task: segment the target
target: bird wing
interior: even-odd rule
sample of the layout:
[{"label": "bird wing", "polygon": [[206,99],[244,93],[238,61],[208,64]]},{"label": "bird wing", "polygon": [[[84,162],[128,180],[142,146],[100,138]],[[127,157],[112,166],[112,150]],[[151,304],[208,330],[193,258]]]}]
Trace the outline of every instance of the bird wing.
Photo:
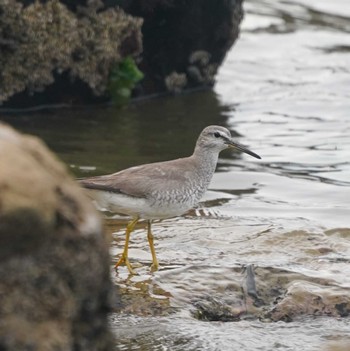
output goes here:
[{"label": "bird wing", "polygon": [[179,166],[183,164],[182,159],[169,161],[147,164],[129,168],[125,170],[112,174],[87,178],[79,180],[80,184],[86,188],[124,194],[135,197],[142,198],[146,198],[150,192],[156,190],[161,191],[166,187],[177,188],[188,179],[186,169],[179,170]]}]

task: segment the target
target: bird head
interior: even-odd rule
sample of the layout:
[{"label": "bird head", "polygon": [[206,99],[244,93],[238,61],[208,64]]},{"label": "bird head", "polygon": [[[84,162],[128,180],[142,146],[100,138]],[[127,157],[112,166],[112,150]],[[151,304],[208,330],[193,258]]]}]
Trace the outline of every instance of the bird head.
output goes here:
[{"label": "bird head", "polygon": [[218,126],[212,125],[214,126],[209,126],[204,129],[201,133],[198,139],[197,143],[197,147],[214,150],[218,152],[228,148],[233,148],[248,154],[258,159],[261,159],[261,157],[255,153],[251,151],[242,145],[238,143],[233,141],[230,131],[224,127]]}]

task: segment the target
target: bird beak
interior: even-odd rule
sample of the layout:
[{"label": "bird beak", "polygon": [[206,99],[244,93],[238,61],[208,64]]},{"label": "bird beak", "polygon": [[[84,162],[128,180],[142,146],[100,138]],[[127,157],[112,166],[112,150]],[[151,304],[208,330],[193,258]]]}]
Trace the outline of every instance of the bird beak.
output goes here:
[{"label": "bird beak", "polygon": [[251,151],[242,145],[234,142],[231,140],[229,140],[225,143],[227,144],[229,148],[234,148],[239,150],[254,157],[258,159],[261,159],[261,157],[255,153]]}]

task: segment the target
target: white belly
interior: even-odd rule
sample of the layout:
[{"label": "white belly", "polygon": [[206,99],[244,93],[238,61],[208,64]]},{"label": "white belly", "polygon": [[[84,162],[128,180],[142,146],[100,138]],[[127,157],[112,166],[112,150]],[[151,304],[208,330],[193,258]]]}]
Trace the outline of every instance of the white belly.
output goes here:
[{"label": "white belly", "polygon": [[98,190],[89,190],[89,193],[95,202],[99,210],[106,210],[110,212],[128,215],[134,217],[138,217],[142,219],[161,219],[179,216],[188,211],[193,206],[189,206],[179,203],[168,204],[165,206],[153,205],[146,199],[142,198],[130,197],[126,195]]}]

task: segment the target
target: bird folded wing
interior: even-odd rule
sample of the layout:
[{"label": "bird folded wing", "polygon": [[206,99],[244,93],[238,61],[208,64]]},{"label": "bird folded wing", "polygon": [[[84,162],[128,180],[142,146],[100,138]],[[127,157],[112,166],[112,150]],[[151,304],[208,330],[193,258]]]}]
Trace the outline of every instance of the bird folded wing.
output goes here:
[{"label": "bird folded wing", "polygon": [[146,198],[152,189],[153,191],[158,188],[161,192],[162,185],[163,187],[165,179],[169,186],[169,182],[174,183],[173,186],[184,181],[184,178],[182,174],[177,174],[177,178],[174,179],[173,172],[176,171],[176,167],[167,166],[166,170],[162,167],[158,167],[156,162],[154,163],[130,168],[113,174],[93,177],[80,180],[80,184],[86,188],[90,189],[106,191],[123,194],[140,198]]}]

